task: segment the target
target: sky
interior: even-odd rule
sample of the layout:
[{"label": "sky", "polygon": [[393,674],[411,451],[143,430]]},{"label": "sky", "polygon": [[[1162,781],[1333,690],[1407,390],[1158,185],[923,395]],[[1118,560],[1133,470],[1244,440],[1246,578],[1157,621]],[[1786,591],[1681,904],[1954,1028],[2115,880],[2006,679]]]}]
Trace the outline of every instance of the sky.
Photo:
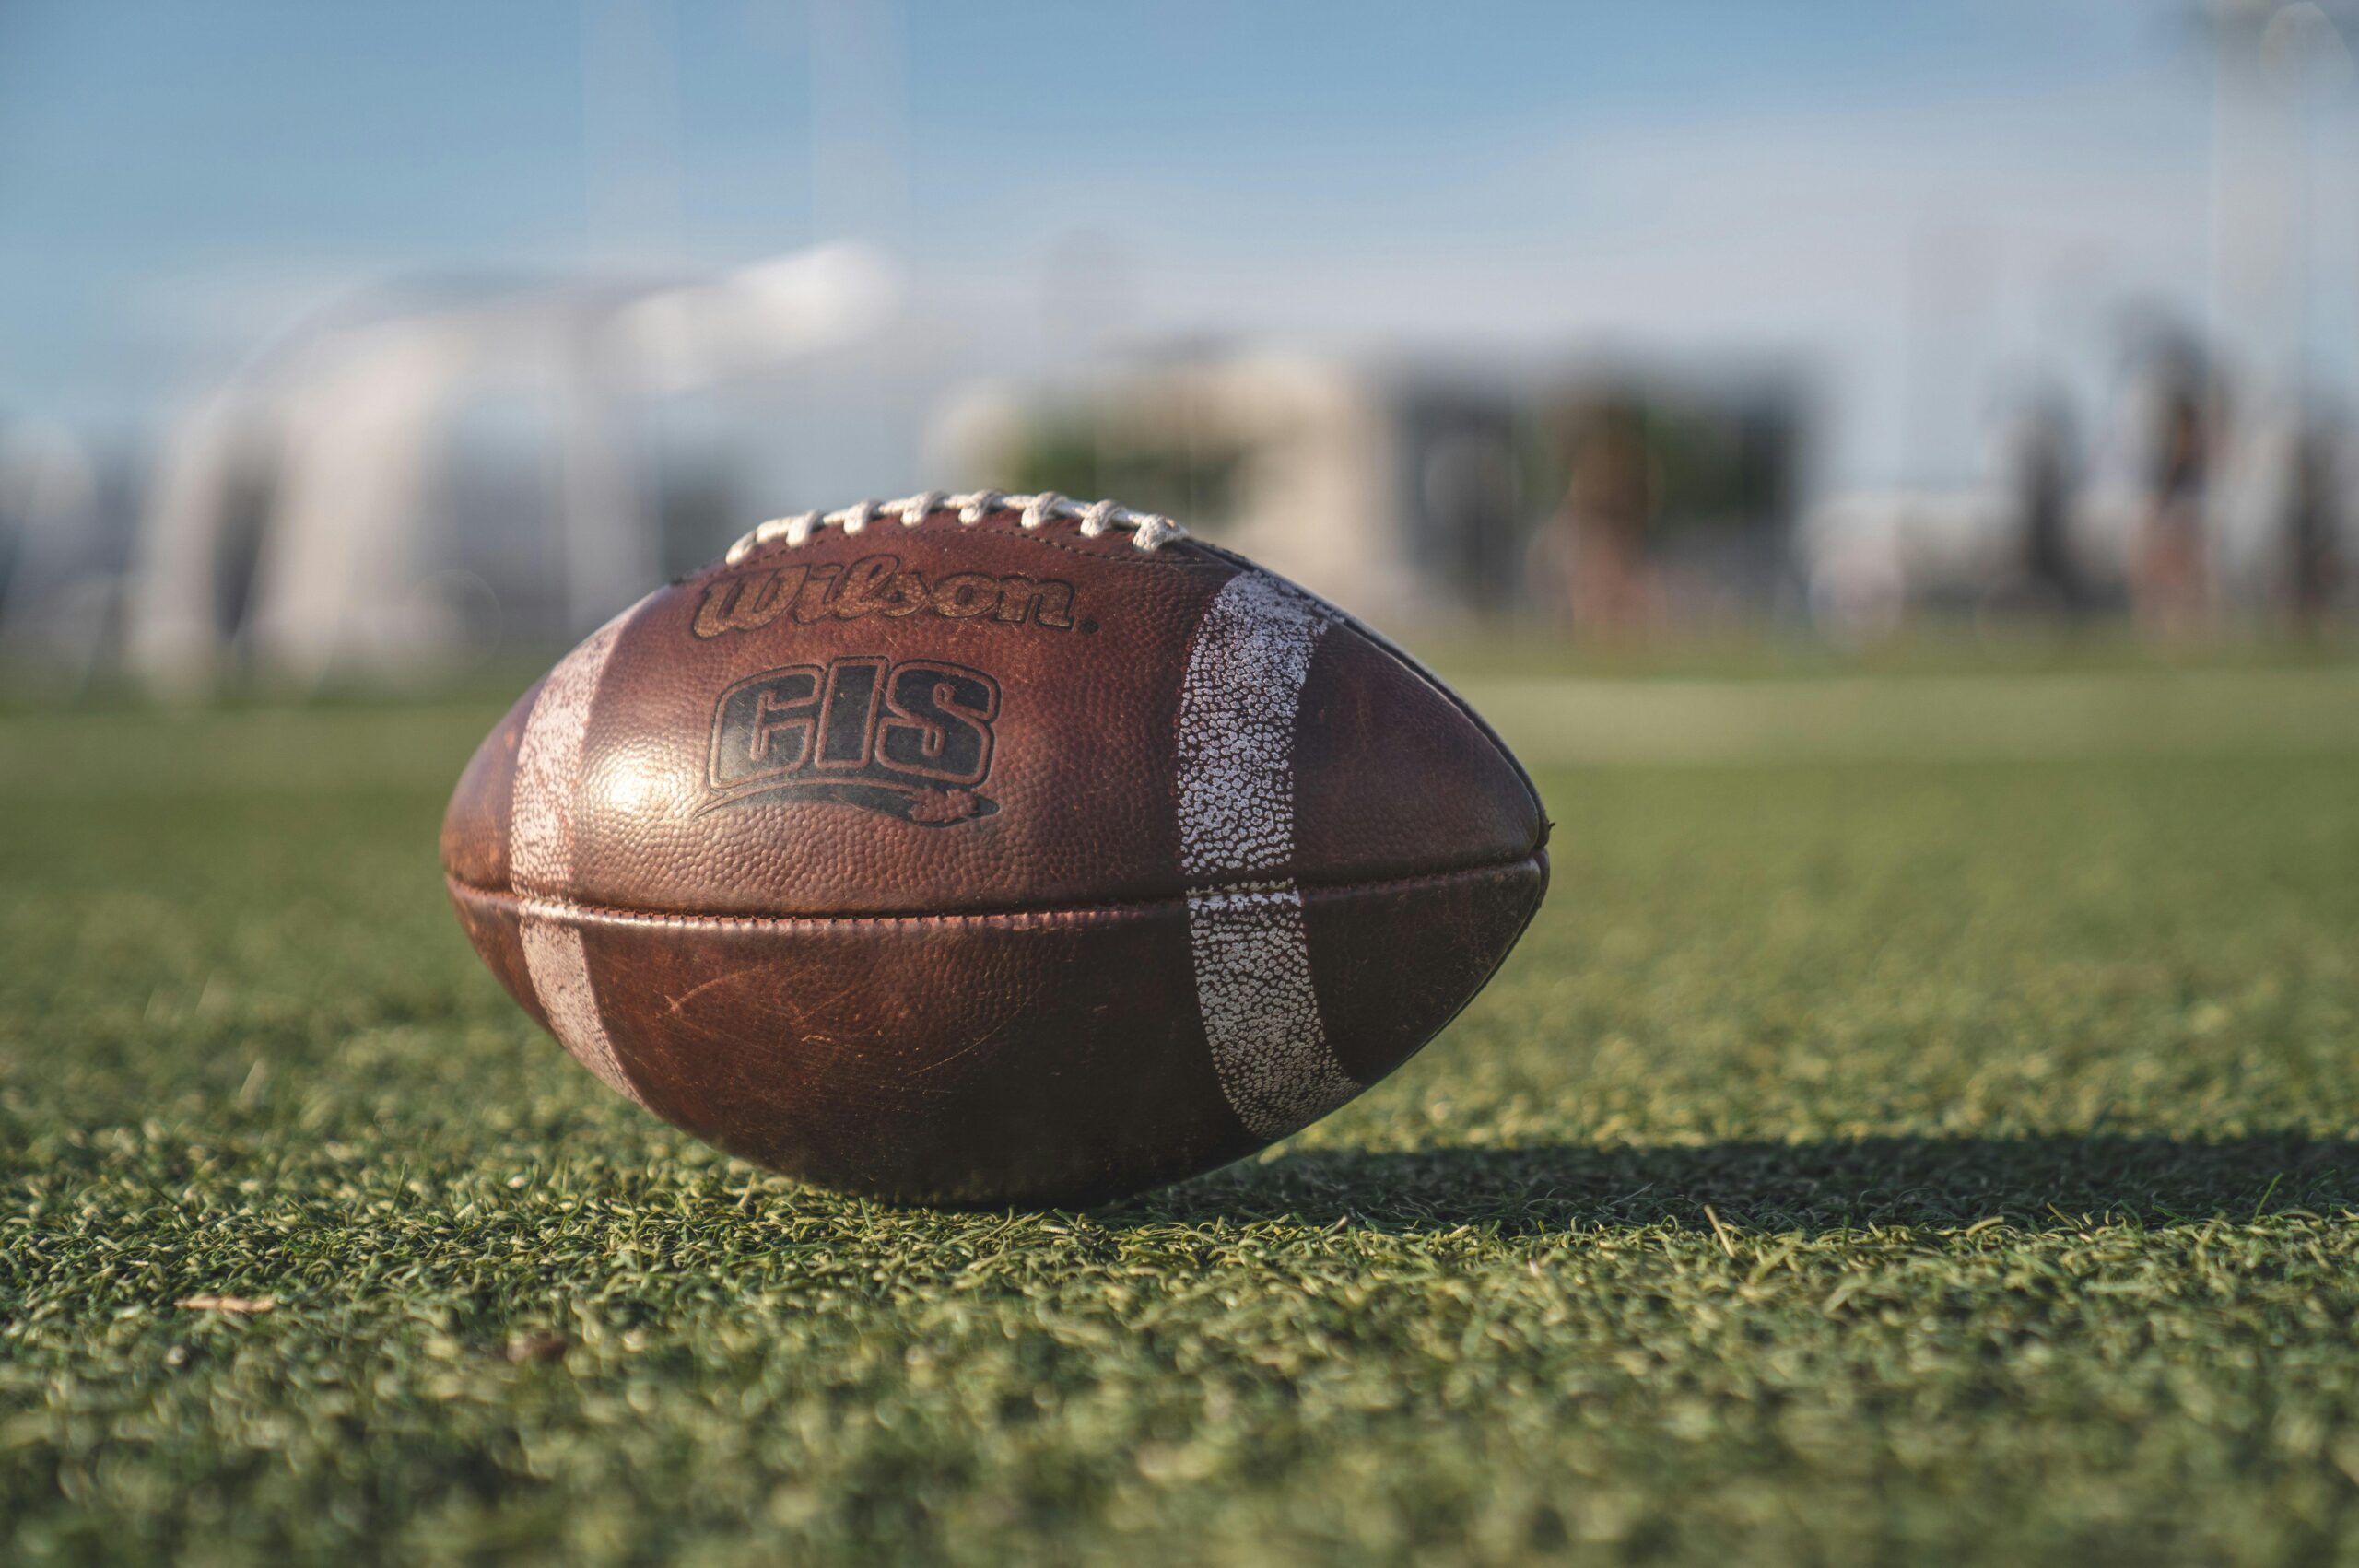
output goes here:
[{"label": "sky", "polygon": [[[2128,323],[2154,315],[2201,324],[2212,304],[2213,76],[2204,29],[2192,6],[2070,0],[1895,5],[998,5],[836,0],[530,0],[382,6],[0,0],[0,415],[49,417],[97,431],[147,431],[309,314],[403,278],[703,273],[846,237],[891,252],[938,317],[1024,363],[1053,332],[1076,255],[1101,283],[1098,326],[1123,339],[1261,337],[1369,352],[1609,353],[1704,366],[1790,366],[1816,389],[1832,483],[1860,486],[1968,480],[2008,400],[2055,381],[2097,410],[2118,382]],[[2243,324],[2257,358],[2308,354],[2326,380],[2344,374],[2359,286],[2347,84],[2315,93],[2308,206],[2246,206],[2278,225],[2306,209],[2307,284],[2262,283]]]}]

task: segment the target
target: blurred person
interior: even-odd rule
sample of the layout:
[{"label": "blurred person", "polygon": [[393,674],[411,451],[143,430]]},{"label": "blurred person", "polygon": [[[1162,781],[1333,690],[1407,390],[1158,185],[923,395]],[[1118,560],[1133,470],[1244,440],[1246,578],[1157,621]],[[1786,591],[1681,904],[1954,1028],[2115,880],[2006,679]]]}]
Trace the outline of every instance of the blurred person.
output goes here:
[{"label": "blurred person", "polygon": [[1658,619],[1662,596],[1660,574],[1648,551],[1648,533],[1660,495],[1640,410],[1626,398],[1608,396],[1578,419],[1565,498],[1536,541],[1532,568],[1536,583],[1579,635],[1617,638],[1644,631]]},{"label": "blurred person", "polygon": [[2294,453],[2283,522],[2285,555],[2284,603],[2296,632],[2313,635],[2333,608],[2341,579],[2341,442],[2337,429],[2326,420],[2314,420],[2305,425]]},{"label": "blurred person", "polygon": [[2166,636],[2182,636],[2199,628],[2208,618],[2212,604],[2210,543],[2205,515],[2213,437],[2201,367],[2186,353],[2166,356],[2158,376],[2143,508],[2131,560],[2131,598],[2137,620],[2143,628]]},{"label": "blurred person", "polygon": [[2009,486],[2018,532],[2018,566],[2025,608],[2078,617],[2090,608],[2091,591],[2071,532],[2073,500],[2078,480],[2075,433],[2070,407],[2060,394],[2051,391],[2035,399],[2020,421],[2012,444]]}]

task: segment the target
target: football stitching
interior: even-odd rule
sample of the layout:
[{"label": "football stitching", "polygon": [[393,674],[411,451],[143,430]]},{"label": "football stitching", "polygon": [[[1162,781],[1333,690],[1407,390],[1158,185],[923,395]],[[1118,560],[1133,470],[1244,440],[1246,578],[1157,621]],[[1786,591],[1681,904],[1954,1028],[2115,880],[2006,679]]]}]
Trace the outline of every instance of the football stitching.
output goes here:
[{"label": "football stitching", "polygon": [[[1133,550],[1108,554],[1078,547],[1075,544],[1043,534],[1024,535],[1031,544],[1112,567],[1171,570],[1229,571],[1258,568],[1238,567],[1237,559],[1226,553],[1217,553],[1192,536],[1180,542],[1180,548],[1161,548],[1150,553]],[[781,542],[749,552],[742,561],[717,560],[672,580],[670,586],[682,588],[703,579],[709,574],[728,572],[761,558],[762,549],[786,549]]]},{"label": "football stitching", "polygon": [[831,526],[855,537],[877,521],[890,518],[905,528],[916,528],[941,512],[954,513],[961,526],[973,526],[986,517],[1010,512],[1020,513],[1020,528],[1033,533],[1053,520],[1077,521],[1082,536],[1093,538],[1113,531],[1129,531],[1134,549],[1151,555],[1168,542],[1186,538],[1186,530],[1166,516],[1127,509],[1107,498],[1086,503],[1051,492],[1012,495],[987,489],[964,493],[931,492],[890,501],[863,500],[836,511],[807,511],[766,521],[732,544],[723,556],[724,565],[738,566],[758,548],[774,544],[799,549],[816,531]]},{"label": "football stitching", "polygon": [[1287,886],[1305,897],[1379,895],[1414,890],[1449,882],[1487,877],[1539,865],[1541,855],[1526,854],[1517,858],[1410,876],[1369,881],[1286,883],[1246,883],[1159,898],[1007,909],[892,915],[743,915],[655,911],[531,895],[472,883],[446,872],[445,883],[453,892],[485,902],[512,905],[535,917],[594,920],[602,923],[714,928],[762,928],[1054,923],[1130,919],[1157,913],[1185,914],[1191,900],[1270,894]]}]

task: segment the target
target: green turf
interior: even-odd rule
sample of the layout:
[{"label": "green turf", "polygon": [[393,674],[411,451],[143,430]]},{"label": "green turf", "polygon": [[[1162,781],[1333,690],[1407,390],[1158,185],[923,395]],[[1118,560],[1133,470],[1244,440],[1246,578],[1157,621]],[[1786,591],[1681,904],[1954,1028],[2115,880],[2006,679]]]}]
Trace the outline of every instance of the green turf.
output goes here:
[{"label": "green turf", "polygon": [[[804,1191],[714,1155],[615,1100],[533,1030],[475,963],[441,901],[431,846],[442,788],[494,708],[0,720],[0,1562],[1362,1562],[1978,1561],[2290,1562],[2359,1553],[2359,711],[2302,709],[2312,742],[2259,748],[2229,701],[2214,747],[1917,759],[1837,740],[1825,755],[1743,755],[1548,770],[1558,878],[1547,909],[1499,980],[1431,1050],[1375,1093],[1262,1161],[1090,1216],[898,1212]],[[276,1311],[242,1320],[175,1308],[195,1293],[276,1296]]]}]

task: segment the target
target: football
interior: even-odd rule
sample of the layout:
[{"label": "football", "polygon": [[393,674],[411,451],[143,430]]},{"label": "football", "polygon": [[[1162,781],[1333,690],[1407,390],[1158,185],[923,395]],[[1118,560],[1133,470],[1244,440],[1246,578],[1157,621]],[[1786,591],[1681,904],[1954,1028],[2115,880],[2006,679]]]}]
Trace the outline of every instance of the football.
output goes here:
[{"label": "football", "polygon": [[1547,884],[1546,817],[1530,778],[1489,727],[1418,663],[1338,608],[1158,517],[1106,503],[986,493],[928,496],[766,522],[710,568],[653,591],[581,643],[520,699],[467,765],[445,817],[440,851],[451,898],[475,949],[522,1007],[614,1091],[723,1151],[829,1188],[896,1200],[952,1205],[1095,1204],[1225,1164],[1313,1122],[1405,1061],[1482,988],[1535,913]]}]

